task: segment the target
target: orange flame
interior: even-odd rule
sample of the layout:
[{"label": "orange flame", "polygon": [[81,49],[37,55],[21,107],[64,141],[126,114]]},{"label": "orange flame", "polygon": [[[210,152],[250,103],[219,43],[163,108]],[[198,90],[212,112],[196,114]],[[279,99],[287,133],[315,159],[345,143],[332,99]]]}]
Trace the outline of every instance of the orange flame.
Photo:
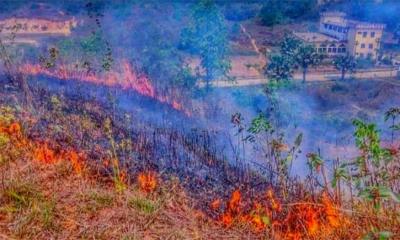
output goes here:
[{"label": "orange flame", "polygon": [[66,155],[67,160],[70,162],[74,170],[77,174],[81,174],[82,172],[84,167],[83,162],[83,157],[74,151],[68,151]]},{"label": "orange flame", "polygon": [[132,68],[128,61],[124,60],[122,62],[122,72],[120,73],[113,71],[101,77],[93,73],[88,73],[74,69],[70,69],[66,66],[62,65],[56,69],[52,70],[44,68],[39,64],[24,64],[18,69],[23,73],[31,75],[45,75],[63,80],[69,80],[73,79],[85,82],[115,87],[120,87],[123,89],[131,89],[144,96],[152,98],[162,103],[170,105],[174,109],[185,112],[185,114],[190,114],[184,110],[181,104],[174,99],[170,99],[165,96],[160,96],[156,94],[156,91],[148,77],[143,74],[138,75]]},{"label": "orange flame", "polygon": [[330,226],[334,227],[338,227],[340,225],[339,220],[340,216],[338,212],[334,207],[331,201],[325,192],[324,194],[323,192],[322,199],[323,206],[324,204],[326,217]]},{"label": "orange flame", "polygon": [[232,225],[233,221],[233,217],[232,217],[231,213],[227,212],[229,213],[224,213],[221,218],[221,222],[222,222],[224,226],[228,227]]},{"label": "orange flame", "polygon": [[241,198],[241,194],[239,190],[235,190],[232,194],[231,198],[228,203],[228,211],[236,213],[238,213],[240,209],[239,210]]},{"label": "orange flame", "polygon": [[219,199],[214,200],[211,204],[211,208],[214,210],[218,210],[219,209],[221,205],[221,200]]},{"label": "orange flame", "polygon": [[21,134],[21,128],[20,124],[15,122],[16,123],[12,123],[8,128],[8,133],[11,135],[17,135],[17,136]]},{"label": "orange flame", "polygon": [[155,189],[157,185],[157,181],[156,176],[154,172],[150,172],[146,173],[140,173],[138,177],[138,181],[140,189],[145,192],[153,192]]},{"label": "orange flame", "polygon": [[37,147],[34,153],[34,157],[39,161],[44,163],[49,164],[57,162],[58,160],[55,155],[54,151],[50,149],[47,144]]}]

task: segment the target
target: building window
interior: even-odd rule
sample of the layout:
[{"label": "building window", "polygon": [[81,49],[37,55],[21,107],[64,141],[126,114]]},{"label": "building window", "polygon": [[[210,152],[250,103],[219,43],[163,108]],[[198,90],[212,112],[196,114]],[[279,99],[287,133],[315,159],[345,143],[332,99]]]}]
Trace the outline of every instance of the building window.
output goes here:
[{"label": "building window", "polygon": [[361,48],[365,48],[365,44],[363,42],[361,45]]},{"label": "building window", "polygon": [[338,30],[338,27],[337,26],[333,26],[333,30],[336,31]]},{"label": "building window", "polygon": [[367,36],[367,32],[363,32],[363,38],[366,38]]},{"label": "building window", "polygon": [[367,58],[372,58],[372,53],[368,53],[367,56]]},{"label": "building window", "polygon": [[328,29],[328,24],[324,24],[324,28],[327,29]]},{"label": "building window", "polygon": [[363,32],[358,32],[359,35],[363,34],[361,33]]},{"label": "building window", "polygon": [[337,52],[337,48],[332,48],[332,52],[335,53]]},{"label": "building window", "polygon": [[373,49],[373,44],[369,44],[369,49]]},{"label": "building window", "polygon": [[332,25],[329,25],[329,29],[332,29]]},{"label": "building window", "polygon": [[341,44],[338,48],[338,53],[345,53],[346,52],[346,48],[344,44]]},{"label": "building window", "polygon": [[320,46],[321,52],[325,53],[327,49],[326,50],[327,45],[325,44],[321,44]]},{"label": "building window", "polygon": [[373,39],[375,36],[375,32],[371,32],[370,35]]}]

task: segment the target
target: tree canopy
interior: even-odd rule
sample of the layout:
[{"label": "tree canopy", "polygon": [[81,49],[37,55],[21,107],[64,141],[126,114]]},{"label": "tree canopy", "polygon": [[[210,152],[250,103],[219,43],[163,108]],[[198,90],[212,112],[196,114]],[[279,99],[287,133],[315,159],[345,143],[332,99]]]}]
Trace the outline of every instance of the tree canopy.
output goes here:
[{"label": "tree canopy", "polygon": [[200,57],[201,65],[205,72],[205,78],[208,88],[211,81],[220,76],[226,75],[230,69],[230,62],[228,58],[229,48],[229,44],[227,34],[227,28],[225,24],[223,16],[215,4],[212,0],[201,0],[194,8],[189,26],[182,31],[181,42],[181,47]]}]

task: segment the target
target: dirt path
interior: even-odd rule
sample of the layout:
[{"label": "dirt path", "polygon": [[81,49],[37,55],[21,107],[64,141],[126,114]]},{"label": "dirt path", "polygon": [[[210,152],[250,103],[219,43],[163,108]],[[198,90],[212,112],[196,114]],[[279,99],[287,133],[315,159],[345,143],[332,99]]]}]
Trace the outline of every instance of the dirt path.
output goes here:
[{"label": "dirt path", "polygon": [[[259,59],[264,66],[266,64],[266,60],[264,55],[260,50],[255,39],[254,39],[242,24],[240,24],[241,31],[247,36],[250,41],[251,44],[255,52],[259,55]],[[268,48],[267,51],[269,51]]]}]

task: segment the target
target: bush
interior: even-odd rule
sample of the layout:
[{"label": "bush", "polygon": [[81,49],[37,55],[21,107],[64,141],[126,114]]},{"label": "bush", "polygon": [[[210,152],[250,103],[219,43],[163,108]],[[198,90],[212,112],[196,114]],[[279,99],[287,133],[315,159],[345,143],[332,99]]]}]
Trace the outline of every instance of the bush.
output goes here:
[{"label": "bush", "polygon": [[225,9],[224,14],[226,19],[230,21],[241,21],[249,19],[255,17],[257,13],[257,9],[255,5],[248,4],[244,3],[232,3],[234,4],[229,4]]},{"label": "bush", "polygon": [[356,64],[356,68],[361,69],[365,69],[370,68],[375,66],[373,65],[375,65],[373,60],[369,58],[359,58],[358,60],[357,58]]},{"label": "bush", "polygon": [[260,12],[259,16],[261,21],[263,25],[270,26],[283,23],[288,20],[293,19],[306,18],[319,16],[318,15],[316,0],[299,0],[295,1],[285,0],[268,0],[263,7]]}]

